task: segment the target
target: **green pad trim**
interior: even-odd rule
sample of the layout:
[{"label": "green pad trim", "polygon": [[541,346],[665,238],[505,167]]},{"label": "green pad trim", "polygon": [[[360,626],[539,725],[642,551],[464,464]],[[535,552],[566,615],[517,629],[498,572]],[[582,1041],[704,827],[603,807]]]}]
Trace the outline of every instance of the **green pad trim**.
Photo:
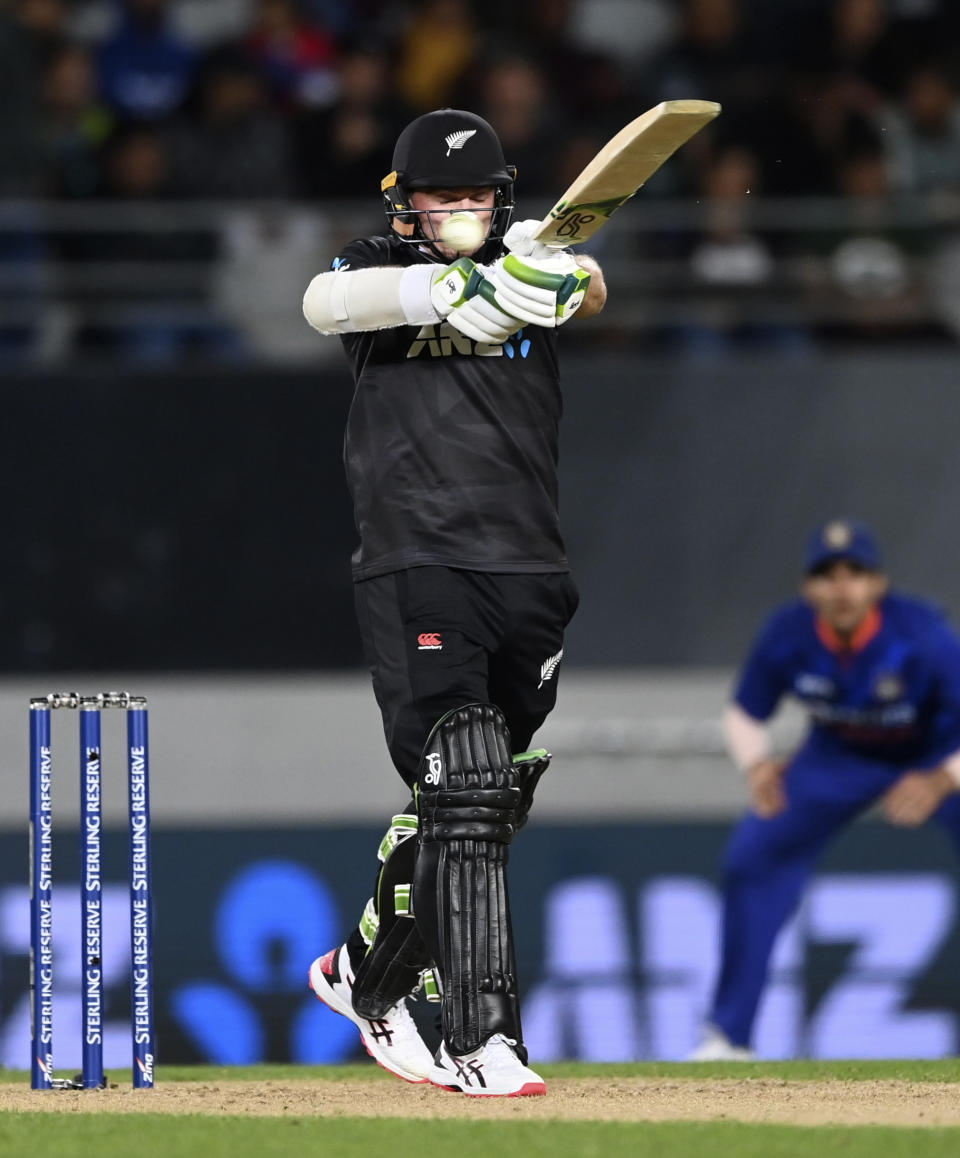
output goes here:
[{"label": "green pad trim", "polygon": [[377,914],[374,900],[371,896],[366,905],[359,924],[359,930],[368,948],[372,945],[379,928],[379,918]]},{"label": "green pad trim", "polygon": [[438,972],[434,967],[421,971],[421,983],[423,988],[425,999],[429,1002],[438,1003],[442,1001],[442,988]]},{"label": "green pad trim", "polygon": [[413,917],[413,912],[411,901],[411,885],[407,883],[405,884],[398,884],[394,886],[394,910],[397,916]]},{"label": "green pad trim", "polygon": [[380,844],[377,855],[380,862],[384,863],[400,842],[416,835],[418,824],[418,817],[413,814],[397,814],[392,817],[391,825]]}]

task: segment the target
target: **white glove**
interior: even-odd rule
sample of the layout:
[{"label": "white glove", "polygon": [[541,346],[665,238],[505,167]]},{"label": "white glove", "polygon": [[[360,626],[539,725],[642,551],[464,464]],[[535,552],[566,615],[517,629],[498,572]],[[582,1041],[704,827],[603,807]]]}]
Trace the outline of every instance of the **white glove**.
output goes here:
[{"label": "white glove", "polygon": [[433,279],[430,293],[432,305],[439,315],[461,332],[476,341],[489,344],[501,344],[523,326],[523,321],[503,311],[495,301],[494,286],[481,268],[468,258],[460,257]]},{"label": "white glove", "polygon": [[533,239],[533,235],[542,223],[536,219],[528,219],[521,221],[516,221],[510,226],[503,238],[503,243],[506,248],[519,256],[526,257],[545,258],[555,255],[561,247],[547,245]]},{"label": "white glove", "polygon": [[590,274],[581,268],[570,253],[552,251],[549,257],[528,256],[523,258],[512,252],[495,263],[492,276],[496,285],[495,302],[505,312],[528,323],[550,328],[561,325],[571,317],[581,305],[590,282]]}]

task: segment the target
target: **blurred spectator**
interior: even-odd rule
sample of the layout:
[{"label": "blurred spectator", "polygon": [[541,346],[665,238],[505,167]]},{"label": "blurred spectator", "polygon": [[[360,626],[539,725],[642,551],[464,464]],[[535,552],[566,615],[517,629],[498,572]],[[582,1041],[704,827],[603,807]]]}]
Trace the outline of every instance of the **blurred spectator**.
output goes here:
[{"label": "blurred spectator", "polygon": [[248,42],[249,50],[270,82],[274,95],[281,103],[323,107],[330,104],[336,96],[336,43],[318,24],[308,23],[304,18],[298,0],[257,0],[254,28]]},{"label": "blurred spectator", "polygon": [[289,196],[293,187],[291,144],[288,122],[268,104],[265,82],[253,61],[242,51],[228,47],[209,56],[199,81],[199,97],[196,117],[183,117],[172,130],[169,138],[173,190],[180,196],[190,198],[268,198]]},{"label": "blurred spectator", "polygon": [[39,191],[42,171],[42,154],[39,143],[38,76],[39,68],[31,50],[27,33],[11,12],[0,9],[0,108],[4,112],[0,116],[0,197],[28,196]]},{"label": "blurred spectator", "polygon": [[678,34],[676,6],[667,0],[574,0],[573,4],[561,4],[557,7],[569,9],[568,25],[570,37],[587,52],[604,56],[626,67],[638,68],[654,56],[664,52]]},{"label": "blurred spectator", "polygon": [[422,111],[456,104],[455,94],[477,52],[478,34],[468,0],[424,0],[401,30],[398,47],[397,89],[400,97],[416,114]]},{"label": "blurred spectator", "polygon": [[557,193],[557,145],[563,134],[554,116],[553,105],[545,77],[539,66],[531,60],[520,56],[511,56],[491,61],[481,72],[476,111],[491,123],[501,140],[507,163],[522,165],[522,171],[518,176],[518,191],[523,196],[551,196]]},{"label": "blurred spectator", "polygon": [[[816,51],[825,75],[873,90],[864,93],[863,100],[868,103],[875,98],[875,94],[892,93],[897,87],[904,61],[904,45],[899,43],[886,0],[833,0],[829,9],[827,34]],[[871,111],[865,106],[863,111]]]},{"label": "blurred spectator", "polygon": [[14,9],[18,21],[27,36],[30,52],[41,67],[45,65],[49,59],[63,44],[66,38],[66,6],[63,0],[15,0]]},{"label": "blurred spectator", "polygon": [[772,273],[773,261],[768,248],[750,228],[749,199],[759,193],[758,183],[760,178],[758,158],[743,147],[729,146],[718,151],[706,171],[703,183],[705,227],[704,236],[696,245],[690,259],[695,276],[704,284],[734,286],[758,286],[768,281]]},{"label": "blurred spectator", "polygon": [[649,105],[648,94],[640,95],[642,79],[631,85],[627,75],[643,77],[646,68],[626,67],[617,56],[591,46],[571,31],[571,13],[580,11],[590,5],[571,4],[570,0],[537,0],[522,8],[517,39],[522,46],[524,55],[538,64],[550,94],[555,123],[564,122],[562,147],[566,148],[566,141],[571,131],[588,134],[602,146],[632,115],[638,115]]},{"label": "blurred spectator", "polygon": [[222,259],[218,264],[214,293],[220,314],[244,333],[254,353],[275,361],[316,360],[325,353],[318,348],[313,331],[303,324],[301,306],[304,288],[319,270],[327,267],[332,244],[321,215],[304,210],[285,207],[278,209],[239,208],[231,211],[223,223]]},{"label": "blurred spectator", "polygon": [[42,195],[46,192],[40,102],[41,77],[49,61],[63,46],[65,9],[63,0],[6,0],[0,7],[0,196],[26,197]]},{"label": "blurred spectator", "polygon": [[[110,138],[105,149],[104,177],[100,192],[102,198],[128,201],[155,201],[168,197],[170,192],[169,159],[160,133],[156,128],[132,122],[120,126]],[[152,258],[163,251],[166,242],[151,230],[136,238],[135,249]],[[116,250],[117,254],[128,251],[124,241]]]},{"label": "blurred spectator", "polygon": [[242,349],[238,336],[213,313],[209,304],[218,240],[213,229],[204,225],[187,227],[162,206],[171,189],[169,159],[161,132],[152,126],[134,122],[119,127],[106,147],[102,196],[116,205],[102,230],[80,232],[65,240],[65,255],[72,261],[69,284],[79,313],[77,344],[82,352],[114,354],[142,361],[169,361],[194,353],[222,358],[235,356]]},{"label": "blurred spectator", "polygon": [[682,22],[679,37],[662,58],[659,73],[658,99],[707,99],[721,102],[725,117],[748,123],[751,112],[755,113],[769,83],[769,74],[764,68],[764,57],[751,42],[741,0],[683,0],[681,8]]},{"label": "blurred spectator", "polygon": [[[791,72],[784,72],[773,86],[758,113],[750,137],[761,162],[764,188],[770,197],[825,195],[835,192],[837,138],[825,139],[809,110],[816,100],[809,84],[798,80]],[[723,135],[725,120],[723,116],[717,125],[717,132]]]},{"label": "blurred spectator", "polygon": [[840,234],[825,237],[829,282],[819,290],[819,307],[824,319],[823,332],[833,340],[901,341],[910,338],[942,338],[943,329],[929,319],[923,305],[922,287],[916,271],[931,251],[932,238],[927,231],[912,227],[892,212],[887,162],[879,139],[862,138],[851,141],[838,167],[837,186],[850,203],[850,221]]},{"label": "blurred spectator", "polygon": [[806,22],[803,27],[806,36],[800,38],[797,67],[806,84],[810,122],[822,148],[839,162],[845,135],[875,123],[888,96],[896,91],[906,62],[905,45],[901,45],[889,15],[885,0],[832,0],[822,19]]},{"label": "blurred spectator", "polygon": [[339,96],[329,109],[304,111],[296,120],[296,156],[301,191],[309,197],[324,198],[368,197],[378,189],[383,175],[384,157],[390,157],[397,134],[414,115],[406,115],[393,96],[391,61],[385,48],[369,43],[347,49],[341,59],[339,73]]},{"label": "blurred spectator", "polygon": [[784,354],[809,353],[811,337],[803,327],[780,322],[771,308],[776,263],[768,240],[757,234],[751,222],[750,201],[760,193],[761,166],[758,157],[744,146],[728,146],[718,149],[703,174],[704,230],[690,251],[689,264],[695,285],[699,287],[701,304],[697,319],[675,328],[680,350],[688,355],[713,357],[735,349],[765,350]]},{"label": "blurred spectator", "polygon": [[906,80],[901,104],[891,109],[886,117],[884,139],[892,185],[895,190],[923,193],[935,190],[960,190],[960,102],[955,84],[940,66],[932,64],[916,69]]},{"label": "blurred spectator", "polygon": [[[724,107],[721,131],[725,140],[735,141],[757,151],[762,137],[761,127],[773,80],[762,51],[753,41],[742,0],[683,0],[681,35],[661,61],[654,100],[695,98],[717,101]],[[686,145],[676,164],[665,168],[651,183],[651,191],[672,195],[682,195],[691,192],[692,182],[683,178],[706,160],[710,147],[710,137],[699,135]]]},{"label": "blurred spectator", "polygon": [[[169,0],[167,10],[170,28],[177,38],[198,49],[240,37],[249,30],[254,0]],[[113,37],[118,30],[123,16],[123,6],[120,0],[74,0],[71,9],[69,24],[71,35],[87,44],[100,43]]]},{"label": "blurred spectator", "polygon": [[79,45],[66,45],[48,63],[43,79],[43,143],[46,159],[48,195],[66,198],[90,197],[96,193],[101,182],[100,167],[101,149],[112,128],[112,115],[97,99],[95,66],[89,52]]},{"label": "blurred spectator", "polygon": [[99,60],[101,93],[105,100],[123,116],[147,120],[161,119],[175,112],[186,97],[195,70],[196,58],[193,48],[173,30],[166,0],[124,0],[119,28],[101,48]]},{"label": "blurred spectator", "polygon": [[172,0],[171,15],[177,32],[191,44],[199,47],[212,46],[242,37],[250,25],[254,0]]}]

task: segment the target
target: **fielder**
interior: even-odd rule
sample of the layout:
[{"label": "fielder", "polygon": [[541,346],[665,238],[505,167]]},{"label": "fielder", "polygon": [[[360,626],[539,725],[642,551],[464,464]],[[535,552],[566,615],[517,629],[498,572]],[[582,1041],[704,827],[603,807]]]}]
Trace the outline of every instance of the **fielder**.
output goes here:
[{"label": "fielder", "polygon": [[[864,525],[837,519],[818,529],[807,544],[801,599],[776,610],[753,645],[724,721],[729,752],[747,777],[752,807],[733,832],[723,864],[724,906],[720,971],[704,1040],[690,1060],[749,1060],[751,1033],[776,936],[797,906],[817,859],[834,835],[877,801],[890,823],[913,827],[934,817],[960,847],[960,642],[940,611],[928,603],[889,591],[877,541]],[[800,749],[785,761],[774,757],[765,724],[786,694],[795,695],[809,712],[810,729]]]},{"label": "fielder", "polygon": [[[383,188],[387,233],[351,242],[305,292],[303,313],[317,331],[339,335],[354,372],[355,389],[345,437],[345,462],[360,538],[353,565],[358,622],[391,757],[414,798],[393,820],[380,848],[376,888],[356,930],[310,966],[310,984],[318,997],[358,1026],[367,1049],[381,1065],[403,1078],[482,1096],[543,1095],[544,1081],[525,1063],[507,885],[508,846],[529,812],[535,785],[550,760],[546,751],[527,752],[530,740],[554,706],[564,630],[578,604],[557,519],[557,442],[562,403],[558,366],[558,329],[572,317],[598,314],[606,298],[602,275],[594,261],[532,242],[533,221],[510,225],[515,175],[491,126],[473,113],[445,108],[417,118],[400,134]],[[442,1042],[434,1058],[423,1042],[405,1002],[422,986],[442,997]]]}]

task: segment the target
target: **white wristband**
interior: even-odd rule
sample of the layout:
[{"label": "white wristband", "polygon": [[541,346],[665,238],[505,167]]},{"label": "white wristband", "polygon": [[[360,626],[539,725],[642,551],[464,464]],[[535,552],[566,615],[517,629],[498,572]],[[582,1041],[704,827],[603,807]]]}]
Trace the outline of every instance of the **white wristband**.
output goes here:
[{"label": "white wristband", "polygon": [[769,732],[765,725],[748,714],[737,703],[730,703],[725,710],[723,718],[723,730],[729,754],[741,771],[746,772],[759,761],[769,758],[771,754],[771,746]]},{"label": "white wristband", "polygon": [[435,264],[421,264],[408,267],[404,271],[399,284],[399,300],[408,325],[420,325],[439,321],[440,317],[431,301],[431,286],[440,268]]},{"label": "white wristband", "polygon": [[942,767],[956,784],[960,785],[960,751],[954,753],[942,762]]}]

